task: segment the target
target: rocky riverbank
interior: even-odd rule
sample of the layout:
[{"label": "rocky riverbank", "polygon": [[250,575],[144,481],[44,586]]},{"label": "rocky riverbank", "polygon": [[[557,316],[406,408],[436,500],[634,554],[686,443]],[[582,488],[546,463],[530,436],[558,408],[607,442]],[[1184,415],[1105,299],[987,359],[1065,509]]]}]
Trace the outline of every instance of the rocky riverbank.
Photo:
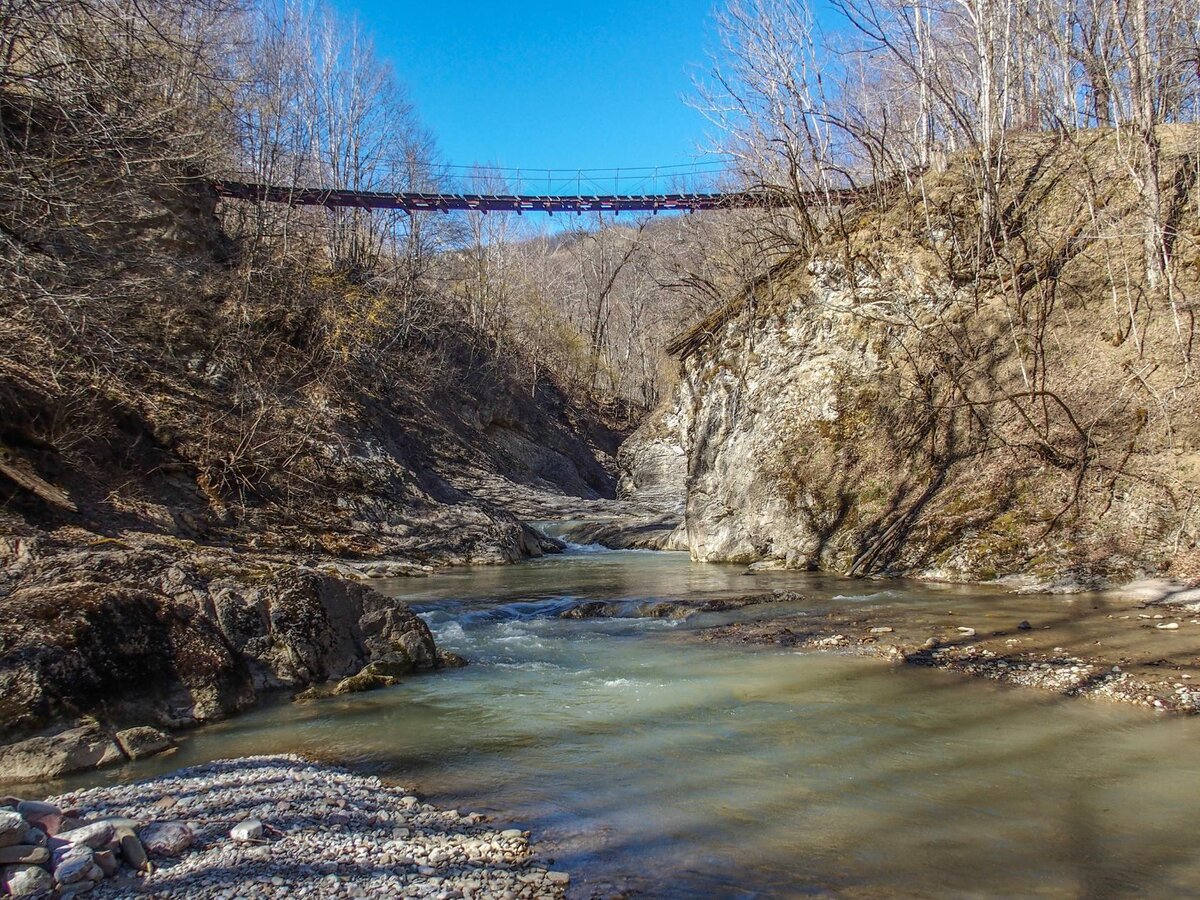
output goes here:
[{"label": "rocky riverbank", "polygon": [[1169,593],[1161,583],[1148,582],[1125,590],[1060,598],[1053,604],[1046,596],[1014,595],[1001,607],[985,612],[956,610],[950,597],[942,611],[918,610],[905,603],[844,604],[835,610],[767,617],[692,632],[702,641],[857,654],[952,671],[1061,694],[1112,700],[1168,711],[1200,714],[1200,591]]},{"label": "rocky riverbank", "polygon": [[[0,541],[0,744],[0,781],[29,782],[125,761],[171,745],[164,733],[191,727],[251,708],[268,697],[323,684],[342,692],[393,683],[401,677],[462,662],[438,651],[427,626],[404,603],[342,576],[319,560],[281,560],[216,548],[144,538],[102,539],[60,534]],[[153,740],[131,741],[128,734],[152,736]]]},{"label": "rocky riverbank", "polygon": [[96,897],[146,896],[222,900],[231,898],[314,897],[562,898],[570,875],[536,866],[526,831],[494,828],[480,815],[435,808],[400,787],[293,756],[271,756],[218,761],[132,784],[77,791],[39,803],[0,800],[11,807],[0,812],[0,859],[25,858],[4,868],[4,884],[14,896],[33,896],[53,890],[62,898],[89,893]]}]

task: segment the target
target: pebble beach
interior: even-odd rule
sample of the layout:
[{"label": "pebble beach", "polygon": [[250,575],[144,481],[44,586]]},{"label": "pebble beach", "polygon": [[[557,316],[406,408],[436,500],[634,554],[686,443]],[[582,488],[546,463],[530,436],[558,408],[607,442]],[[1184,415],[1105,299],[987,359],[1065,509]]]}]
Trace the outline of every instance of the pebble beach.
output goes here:
[{"label": "pebble beach", "polygon": [[[432,807],[399,786],[286,754],[216,761],[140,782],[73,791],[24,808],[58,809],[62,822],[51,821],[51,836],[27,822],[26,840],[40,841],[50,857],[41,863],[5,869],[6,887],[22,883],[39,888],[26,895],[117,897],[138,896],[216,900],[239,898],[315,897],[542,898],[562,898],[570,876],[535,865],[527,832],[490,825],[482,815]],[[121,838],[136,835],[147,854],[141,861],[122,853]],[[5,798],[15,814],[17,798]]]}]

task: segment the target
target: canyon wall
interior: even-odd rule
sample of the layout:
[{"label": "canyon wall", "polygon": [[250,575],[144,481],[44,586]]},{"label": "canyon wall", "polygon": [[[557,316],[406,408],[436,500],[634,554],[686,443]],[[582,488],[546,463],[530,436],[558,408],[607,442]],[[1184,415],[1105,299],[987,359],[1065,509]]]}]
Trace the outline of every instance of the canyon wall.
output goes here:
[{"label": "canyon wall", "polygon": [[[1072,590],[1150,574],[1195,578],[1199,465],[1196,385],[1188,343],[1180,340],[1172,304],[1196,290],[1195,160],[1166,135],[1167,177],[1183,210],[1173,237],[1178,267],[1172,295],[1136,283],[1142,245],[1136,227],[1136,189],[1112,155],[1111,137],[1081,148],[1045,140],[1028,143],[1014,159],[1000,250],[972,250],[966,224],[980,221],[967,179],[954,165],[913,190],[847,212],[845,229],[824,235],[815,248],[785,261],[676,343],[681,378],[672,398],[620,450],[622,496],[671,495],[683,506],[687,548],[697,560],[973,581],[999,580],[1016,588]],[[1063,173],[1084,167],[1109,174],[1093,197],[1067,185]]]}]

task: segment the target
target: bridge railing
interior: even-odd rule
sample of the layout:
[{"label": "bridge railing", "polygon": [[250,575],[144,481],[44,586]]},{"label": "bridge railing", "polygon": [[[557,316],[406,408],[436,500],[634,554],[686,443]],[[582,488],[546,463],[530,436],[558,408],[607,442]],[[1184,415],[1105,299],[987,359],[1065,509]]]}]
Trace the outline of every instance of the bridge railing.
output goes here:
[{"label": "bridge railing", "polygon": [[294,185],[252,170],[234,171],[212,184],[219,196],[254,201],[319,206],[402,210],[407,212],[463,210],[525,212],[664,211],[710,209],[764,204],[737,189],[726,161],[710,160],[671,166],[595,169],[537,169],[490,166],[424,166],[416,168],[387,164],[376,164],[353,188],[318,171],[293,174]]},{"label": "bridge railing", "polygon": [[284,187],[243,182],[216,181],[211,184],[218,196],[257,202],[283,203],[295,206],[322,206],[332,208],[353,208],[448,213],[452,211],[569,213],[602,212],[660,212],[713,210],[739,208],[763,208],[783,205],[776,195],[752,192],[646,194],[638,195],[536,195],[409,192],[351,191]]}]

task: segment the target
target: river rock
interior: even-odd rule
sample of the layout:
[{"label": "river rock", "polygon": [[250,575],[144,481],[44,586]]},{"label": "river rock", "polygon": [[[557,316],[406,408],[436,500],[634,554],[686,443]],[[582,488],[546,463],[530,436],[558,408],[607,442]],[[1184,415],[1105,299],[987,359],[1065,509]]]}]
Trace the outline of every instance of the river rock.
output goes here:
[{"label": "river rock", "polygon": [[30,827],[19,813],[9,810],[0,811],[0,847],[20,844],[24,842]]},{"label": "river rock", "polygon": [[116,874],[119,868],[119,862],[115,854],[112,850],[103,850],[95,853],[94,858],[97,865],[102,871],[105,877],[111,877]]},{"label": "river rock", "polygon": [[119,848],[122,857],[127,864],[136,870],[141,871],[148,866],[148,857],[144,846],[135,834],[130,833],[119,835]]},{"label": "river rock", "polygon": [[186,824],[181,822],[152,823],[142,828],[138,835],[147,852],[151,855],[171,857],[177,856],[190,847],[194,839],[194,834]]},{"label": "river rock", "polygon": [[79,828],[88,823],[78,816],[64,813],[59,829],[59,835]]},{"label": "river rock", "polygon": [[81,845],[70,848],[56,859],[54,866],[54,881],[60,885],[69,885],[88,878],[95,864],[92,849]]},{"label": "river rock", "polygon": [[0,865],[20,864],[35,865],[42,865],[50,860],[50,852],[47,848],[29,844],[17,844],[0,848]]},{"label": "river rock", "polygon": [[12,897],[32,897],[48,893],[54,888],[54,880],[49,872],[37,865],[8,865],[1,870],[4,887]]},{"label": "river rock", "polygon": [[465,667],[469,664],[467,659],[456,653],[439,648],[437,652],[437,663],[439,668],[458,668]]},{"label": "river rock", "polygon": [[102,767],[122,761],[125,757],[111,739],[94,724],[87,724],[53,734],[34,737],[0,749],[0,781],[36,781],[49,780],[71,772]]},{"label": "river rock", "polygon": [[102,821],[84,825],[73,830],[61,833],[59,837],[74,846],[85,846],[93,850],[99,849],[110,843],[114,836],[114,830],[112,824]]},{"label": "river rock", "polygon": [[157,729],[149,726],[139,726],[116,732],[115,737],[116,742],[121,749],[130,759],[137,760],[159,753],[171,748],[173,744],[169,736]]},{"label": "river rock", "polygon": [[47,835],[54,835],[58,833],[63,819],[63,812],[53,804],[37,801],[24,800],[19,802],[17,810],[30,824],[39,828]]},{"label": "river rock", "polygon": [[372,653],[374,659],[391,652],[400,652],[410,660],[414,669],[430,669],[436,666],[436,647],[426,624],[406,607],[393,602],[377,606],[363,615],[360,624],[365,640]]},{"label": "river rock", "polygon": [[230,833],[231,838],[236,841],[243,842],[254,842],[262,839],[264,830],[262,822],[254,817],[243,821],[234,826]]},{"label": "river rock", "polygon": [[[139,819],[156,815],[154,799],[168,793],[178,797],[198,835],[192,847],[177,858],[144,868],[136,880],[123,868],[114,882],[96,881],[97,893],[107,897],[248,898],[403,897],[496,896],[562,897],[562,891],[546,880],[546,871],[533,863],[526,834],[518,829],[505,839],[473,814],[432,807],[400,788],[369,777],[291,757],[259,757],[214,762],[136,784],[115,784],[73,792],[58,799],[63,806],[80,806],[84,815],[111,812]],[[276,838],[265,822],[277,826],[282,836],[268,844],[239,841],[262,832]],[[131,867],[140,862],[123,841],[120,853]],[[102,850],[92,858],[98,870],[108,865]],[[429,875],[419,876],[416,866],[425,866]]]}]

